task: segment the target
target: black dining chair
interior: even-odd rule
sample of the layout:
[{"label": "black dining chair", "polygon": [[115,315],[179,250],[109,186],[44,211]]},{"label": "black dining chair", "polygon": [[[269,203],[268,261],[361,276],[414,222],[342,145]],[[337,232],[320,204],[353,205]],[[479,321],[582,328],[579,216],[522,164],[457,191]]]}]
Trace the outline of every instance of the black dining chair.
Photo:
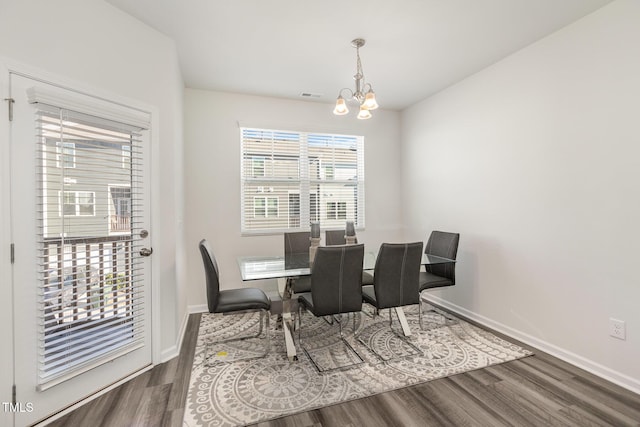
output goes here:
[{"label": "black dining chair", "polygon": [[[431,289],[453,286],[455,285],[455,272],[456,262],[442,264],[426,265],[425,270],[420,272],[419,284],[420,304],[420,327],[423,328],[423,317],[425,313],[422,308],[423,304],[422,296],[422,292]],[[456,233],[437,231],[433,231],[430,235],[424,253],[454,260],[456,260],[460,234]],[[457,320],[431,308],[425,312],[433,312],[443,316],[445,320],[445,324],[455,324]]]},{"label": "black dining chair", "polygon": [[[327,246],[346,245],[346,237],[345,239],[346,230],[325,230],[325,241]],[[368,271],[363,271],[362,277],[362,281],[363,285],[369,285],[373,284],[373,274]],[[357,236],[355,242],[357,245]]]},{"label": "black dining chair", "polygon": [[311,275],[311,291],[300,295],[298,299],[299,306],[298,323],[298,340],[302,348],[319,372],[350,367],[362,363],[363,359],[344,337],[342,330],[344,321],[340,320],[332,323],[338,323],[339,337],[346,349],[354,354],[357,361],[351,364],[325,369],[321,368],[319,363],[313,358],[310,351],[303,345],[302,336],[302,319],[304,311],[308,311],[317,317],[332,316],[353,313],[353,328],[355,335],[356,325],[356,318],[355,313],[360,313],[362,306],[362,290],[361,277],[364,255],[364,244],[351,245],[318,247]]},{"label": "black dining chair", "polygon": [[209,313],[216,313],[229,314],[258,311],[260,312],[260,317],[259,330],[256,335],[230,339],[216,342],[219,344],[242,340],[250,338],[258,338],[265,329],[265,353],[259,357],[267,355],[270,348],[269,323],[269,312],[271,305],[271,301],[261,289],[248,287],[225,290],[220,290],[219,272],[217,262],[213,253],[207,240],[204,239],[199,242],[199,247],[202,257],[205,271],[206,281],[207,304]]},{"label": "black dining chair", "polygon": [[[346,230],[342,229],[343,230],[325,230],[325,241],[327,246],[346,245],[345,233],[346,235]],[[357,237],[355,242],[357,244]]]},{"label": "black dining chair", "polygon": [[[294,262],[298,262],[297,258],[303,257],[308,257],[311,243],[310,239],[311,233],[303,230],[302,232],[284,232],[284,243],[285,265]],[[309,277],[288,278],[287,287],[289,291],[297,294],[310,291],[311,287]]]},{"label": "black dining chair", "polygon": [[[403,335],[393,330],[393,308],[417,304],[419,303],[418,282],[420,272],[423,242],[415,242],[413,243],[383,243],[380,247],[376,261],[374,273],[374,284],[363,287],[363,300],[374,307],[376,316],[383,309],[389,309],[389,326],[393,333],[405,342],[417,353],[422,352]],[[371,343],[360,338],[360,341],[383,360],[390,360],[377,352]]]}]

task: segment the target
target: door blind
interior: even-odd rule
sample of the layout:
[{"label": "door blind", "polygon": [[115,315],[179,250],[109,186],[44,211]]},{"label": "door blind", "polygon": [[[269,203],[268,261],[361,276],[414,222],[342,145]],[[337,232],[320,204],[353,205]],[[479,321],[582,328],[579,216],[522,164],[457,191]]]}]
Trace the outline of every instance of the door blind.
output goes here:
[{"label": "door blind", "polygon": [[139,255],[142,206],[142,128],[101,117],[37,102],[35,115],[37,170],[38,253],[37,258],[39,311],[38,364],[38,383],[41,390],[143,346],[145,300],[142,261]]}]

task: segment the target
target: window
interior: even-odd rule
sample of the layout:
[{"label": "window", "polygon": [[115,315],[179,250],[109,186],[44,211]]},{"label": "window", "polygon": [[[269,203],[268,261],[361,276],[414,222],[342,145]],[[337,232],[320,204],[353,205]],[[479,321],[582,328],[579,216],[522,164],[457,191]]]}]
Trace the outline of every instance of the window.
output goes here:
[{"label": "window", "polygon": [[95,213],[95,192],[77,191],[63,191],[61,198],[61,207],[60,211],[63,216],[93,216]]},{"label": "window", "polygon": [[258,196],[254,198],[254,218],[264,218],[271,217],[269,218],[278,217],[278,207],[279,203],[277,197],[262,197]]},{"label": "window", "polygon": [[341,219],[346,220],[347,216],[347,202],[327,202],[326,209],[326,219],[336,219],[334,220]]},{"label": "window", "polygon": [[264,177],[265,175],[265,159],[263,158],[257,157],[252,159],[252,176],[253,178]]},{"label": "window", "polygon": [[328,165],[324,165],[323,167],[324,175],[324,179],[331,180],[329,179],[334,179],[334,166],[330,164]]},{"label": "window", "polygon": [[75,160],[76,156],[75,143],[63,142],[57,142],[56,149],[56,167],[61,168],[75,168]]},{"label": "window", "polygon": [[277,232],[294,229],[307,229],[310,221],[320,221],[322,228],[343,228],[347,220],[354,221],[358,228],[364,228],[364,138],[360,136],[314,133],[248,128],[241,128],[242,162],[241,174],[242,184],[241,189],[242,232],[249,233]]}]

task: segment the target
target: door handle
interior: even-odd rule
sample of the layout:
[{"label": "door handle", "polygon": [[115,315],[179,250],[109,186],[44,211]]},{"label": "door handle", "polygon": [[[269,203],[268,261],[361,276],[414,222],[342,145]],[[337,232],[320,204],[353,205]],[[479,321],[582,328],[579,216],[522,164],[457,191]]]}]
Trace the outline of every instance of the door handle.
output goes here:
[{"label": "door handle", "polygon": [[139,253],[140,253],[141,257],[142,256],[148,257],[149,256],[153,253],[153,249],[151,248],[142,248]]}]

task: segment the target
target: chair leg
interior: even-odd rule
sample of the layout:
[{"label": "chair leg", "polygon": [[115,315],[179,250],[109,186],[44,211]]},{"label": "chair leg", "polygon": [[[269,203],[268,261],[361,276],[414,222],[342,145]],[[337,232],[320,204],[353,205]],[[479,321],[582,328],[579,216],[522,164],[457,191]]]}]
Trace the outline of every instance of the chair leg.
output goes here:
[{"label": "chair leg", "polygon": [[270,336],[270,314],[268,310],[264,310],[262,311],[261,312],[261,317],[263,316],[267,319],[265,320],[266,334],[266,338],[265,336],[266,341],[265,356],[269,354],[270,352],[271,345]]},{"label": "chair leg", "polygon": [[[360,355],[355,349],[345,338],[342,332],[342,322],[339,322],[339,331],[340,337],[343,342],[357,357],[357,358],[361,361],[357,364],[364,363],[364,361]],[[355,337],[355,331],[356,333],[355,326],[355,312],[353,316],[354,318],[354,327],[353,331]],[[347,313],[347,316],[349,316],[349,313]]]},{"label": "chair leg", "polygon": [[[402,333],[397,332],[393,327],[393,317],[392,313],[394,310],[394,308],[389,308],[389,327],[391,331],[397,338],[401,340],[410,347],[413,353],[407,354],[400,357],[406,357],[420,354],[424,353],[414,344]],[[358,340],[380,359],[385,363],[396,358],[394,357],[386,358],[375,350],[371,345],[360,337],[358,337]],[[379,314],[376,308],[376,316]]]},{"label": "chair leg", "polygon": [[[339,330],[339,337],[340,339],[347,349],[351,351],[355,355],[358,360],[358,362],[349,365],[339,366],[334,368],[324,369],[320,366],[318,364],[313,357],[310,352],[305,346],[301,338],[301,321],[302,315],[300,314],[300,320],[299,327],[298,342],[300,346],[303,350],[307,357],[312,363],[318,372],[318,373],[322,373],[342,369],[350,368],[357,365],[364,363],[364,361],[361,356],[345,338],[342,331],[343,325],[342,319],[335,319],[335,322],[329,324],[337,323]],[[354,316],[354,335],[355,333],[355,324],[356,326],[355,317],[355,313]]]},{"label": "chair leg", "polygon": [[[270,351],[270,322],[268,310],[259,310],[259,325],[257,334],[238,338],[232,338],[207,344],[206,348],[209,349],[213,344],[217,345],[261,337],[259,336],[265,333],[264,342],[264,353],[258,356],[244,358],[242,359],[235,359],[231,362],[242,360],[249,360],[264,357],[268,355]],[[225,361],[220,360],[211,364],[208,363],[212,356],[210,355],[206,357],[204,362],[205,366],[211,366],[216,363],[229,363]],[[204,350],[208,353],[210,351]],[[207,333],[202,335],[208,335]]]},{"label": "chair leg", "polygon": [[[428,312],[436,313],[444,319],[444,323],[434,328],[429,328],[425,329],[423,325],[423,304],[422,291],[419,296],[419,325],[422,330],[428,330],[443,326],[449,326],[454,325],[458,323],[458,319],[449,316],[445,313],[437,310],[434,308],[425,311],[425,313]],[[426,304],[433,306],[426,301]]]}]

